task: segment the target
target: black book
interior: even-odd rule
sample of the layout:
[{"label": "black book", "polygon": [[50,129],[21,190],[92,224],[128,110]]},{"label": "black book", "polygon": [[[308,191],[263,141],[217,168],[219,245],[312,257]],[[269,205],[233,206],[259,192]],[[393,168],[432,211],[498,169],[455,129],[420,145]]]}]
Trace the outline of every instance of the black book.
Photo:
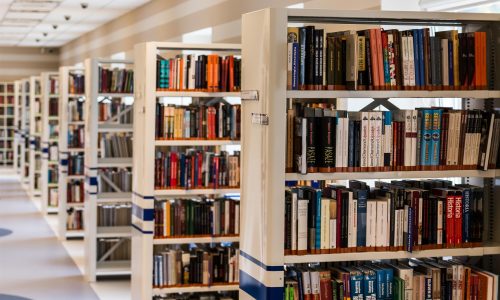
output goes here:
[{"label": "black book", "polygon": [[306,57],[307,53],[306,48],[306,40],[307,32],[305,27],[300,27],[299,30],[299,82],[298,80],[299,89],[305,89],[306,79]]},{"label": "black book", "polygon": [[348,235],[349,205],[349,191],[347,190],[341,190],[341,194],[342,204],[341,208],[342,212],[341,218],[341,248],[347,248],[348,246]]},{"label": "black book", "polygon": [[354,167],[355,155],[355,138],[354,133],[355,121],[350,119],[349,121],[348,136],[348,167]]},{"label": "black book", "polygon": [[304,117],[307,123],[306,148],[306,156],[307,172],[317,172],[317,160],[316,156],[317,136],[317,129],[316,131],[317,124],[315,108],[309,107],[304,107]]},{"label": "black book", "polygon": [[467,38],[467,84],[469,88],[473,88],[474,87],[475,67],[475,34],[476,33],[472,32],[466,34]]},{"label": "black book", "polygon": [[325,71],[327,89],[332,90],[334,86],[335,68],[335,60],[334,42],[334,38],[332,34],[328,33],[327,32],[326,39],[326,73]]},{"label": "black book", "polygon": [[319,119],[319,129],[318,127],[319,134],[318,138],[317,159],[317,163],[320,172],[331,172],[330,168],[335,167],[336,153],[336,118],[333,111],[329,109],[325,109],[323,112],[323,116]]},{"label": "black book", "polygon": [[468,82],[467,76],[468,74],[468,52],[467,41],[468,41],[466,33],[460,33],[459,36],[459,72],[460,84],[462,87],[467,86]]},{"label": "black book", "polygon": [[315,49],[314,44],[314,34],[315,26],[305,26],[305,45],[306,49],[305,58],[305,89],[312,89],[315,83],[314,76]]}]

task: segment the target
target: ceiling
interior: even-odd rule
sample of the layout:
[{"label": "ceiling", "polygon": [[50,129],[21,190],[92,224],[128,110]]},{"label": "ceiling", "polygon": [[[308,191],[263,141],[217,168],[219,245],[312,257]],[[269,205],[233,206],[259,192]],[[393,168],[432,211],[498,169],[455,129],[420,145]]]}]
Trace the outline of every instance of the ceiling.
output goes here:
[{"label": "ceiling", "polygon": [[[150,1],[151,0],[0,0],[0,46],[23,46],[56,47],[62,46],[72,40],[129,11]],[[82,3],[86,4],[88,8],[82,9]],[[65,19],[69,16],[69,20]]]}]

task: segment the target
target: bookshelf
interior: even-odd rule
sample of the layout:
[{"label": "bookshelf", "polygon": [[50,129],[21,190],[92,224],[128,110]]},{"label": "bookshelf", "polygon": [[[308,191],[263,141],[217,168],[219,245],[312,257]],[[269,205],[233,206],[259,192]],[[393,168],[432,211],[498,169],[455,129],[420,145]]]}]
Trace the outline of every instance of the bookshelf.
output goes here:
[{"label": "bookshelf", "polygon": [[13,168],[14,156],[14,141],[15,137],[14,122],[15,117],[14,114],[14,95],[15,97],[14,88],[14,82],[0,82],[0,129],[1,133],[0,138],[0,165],[9,169]]},{"label": "bookshelf", "polygon": [[[246,91],[258,91],[259,101],[242,101],[242,146],[244,150],[242,158],[242,179],[241,194],[242,200],[240,256],[240,299],[283,299],[284,265],[298,263],[339,262],[362,260],[447,256],[480,256],[500,254],[500,236],[493,230],[499,226],[494,216],[499,214],[498,197],[493,194],[494,179],[498,177],[498,170],[479,171],[475,170],[368,172],[310,173],[306,174],[286,173],[285,166],[287,119],[287,102],[311,99],[345,98],[349,101],[356,101],[360,98],[384,99],[395,98],[410,98],[457,97],[464,98],[465,107],[469,108],[473,106],[491,110],[492,99],[498,98],[500,87],[494,64],[488,70],[490,77],[488,90],[427,91],[423,90],[339,90],[287,90],[287,27],[299,24],[310,24],[323,28],[334,24],[371,26],[384,25],[439,26],[458,26],[471,31],[480,30],[488,32],[492,42],[498,37],[498,24],[500,20],[497,15],[413,12],[302,10],[271,8],[242,15],[242,54],[245,58],[242,89]],[[464,182],[476,182],[484,184],[485,194],[484,222],[485,226],[484,243],[479,247],[413,251],[412,253],[397,251],[358,252],[300,255],[284,255],[285,193],[285,181],[302,180],[319,180],[434,178],[462,177]],[[492,64],[498,61],[498,53],[493,50],[499,46],[497,42],[488,45],[496,57],[490,57],[486,60]],[[495,265],[495,260],[491,259],[490,269]]]},{"label": "bookshelf", "polygon": [[21,81],[21,90],[22,88],[20,103],[20,115],[21,119],[20,130],[21,146],[20,151],[20,155],[21,177],[22,183],[24,188],[29,192],[29,181],[30,143],[30,79],[26,78]]},{"label": "bookshelf", "polygon": [[22,111],[22,81],[17,79],[14,83],[14,129],[15,133],[14,144],[14,167],[15,173],[20,177],[22,173],[21,162],[21,148],[23,144],[23,137],[21,129]]},{"label": "bookshelf", "polygon": [[30,76],[30,90],[29,97],[30,101],[29,122],[30,148],[29,146],[29,190],[31,197],[37,197],[41,196],[41,172],[42,156],[41,145],[42,123],[42,106],[41,81],[41,76]]},{"label": "bookshelf", "polygon": [[[84,232],[83,215],[85,195],[83,191],[80,193],[79,187],[82,186],[85,179],[84,170],[84,145],[83,141],[84,119],[84,105],[85,97],[83,84],[85,69],[68,66],[61,66],[59,70],[59,140],[58,144],[59,150],[59,175],[58,182],[59,198],[58,207],[59,229],[58,235],[60,239],[80,239],[84,237]],[[73,189],[69,195],[71,195],[71,200],[68,196],[68,188]],[[81,78],[80,86],[75,78]]]},{"label": "bookshelf", "polygon": [[58,72],[42,72],[40,77],[41,91],[41,112],[42,116],[41,121],[41,143],[42,155],[41,174],[42,212],[47,213],[58,213],[58,164],[59,166],[58,151],[59,121],[58,110],[59,93],[58,84]]},{"label": "bookshelf", "polygon": [[166,249],[181,249],[189,244],[210,245],[216,246],[222,243],[239,243],[239,235],[215,236],[211,234],[196,236],[187,236],[183,235],[164,238],[155,237],[155,207],[163,200],[177,199],[181,204],[190,199],[205,195],[214,197],[229,194],[239,194],[239,187],[201,188],[180,188],[160,189],[155,186],[155,158],[158,151],[184,151],[189,148],[210,149],[217,151],[226,147],[240,144],[239,140],[205,139],[187,139],[183,138],[169,139],[156,139],[156,125],[157,103],[182,105],[207,103],[214,99],[232,99],[239,103],[241,92],[208,92],[195,90],[183,91],[170,90],[164,91],[157,90],[157,55],[169,59],[181,54],[199,54],[240,55],[241,51],[240,44],[190,44],[162,42],[150,42],[135,45],[135,61],[134,144],[133,170],[132,263],[132,299],[150,299],[154,296],[165,296],[169,294],[188,293],[238,291],[237,282],[205,284],[177,284],[173,286],[155,286],[153,281],[155,255]]},{"label": "bookshelf", "polygon": [[[84,155],[85,165],[84,171],[85,179],[84,223],[85,245],[85,276],[90,281],[94,281],[103,276],[115,276],[130,275],[130,260],[125,255],[112,258],[115,254],[119,255],[122,251],[130,253],[131,224],[110,224],[105,222],[112,222],[111,216],[107,214],[101,218],[99,211],[106,211],[106,207],[112,206],[112,210],[118,214],[119,210],[130,209],[131,199],[131,190],[127,192],[127,188],[124,182],[117,183],[115,175],[131,178],[132,157],[120,157],[116,155],[106,156],[107,147],[103,141],[104,138],[120,137],[131,138],[132,126],[130,118],[125,124],[124,119],[131,114],[133,97],[133,93],[125,90],[110,93],[100,86],[104,86],[105,78],[111,79],[101,71],[101,68],[108,70],[133,70],[133,61],[125,60],[113,60],[93,58],[85,60],[85,104],[84,113],[85,151]],[[104,118],[103,115],[107,109],[117,103],[118,108],[114,109]],[[113,76],[113,82],[117,84],[125,79],[117,79],[121,75]],[[99,253],[98,249],[105,244],[107,245],[104,252]],[[98,224],[102,221],[106,224]]]}]

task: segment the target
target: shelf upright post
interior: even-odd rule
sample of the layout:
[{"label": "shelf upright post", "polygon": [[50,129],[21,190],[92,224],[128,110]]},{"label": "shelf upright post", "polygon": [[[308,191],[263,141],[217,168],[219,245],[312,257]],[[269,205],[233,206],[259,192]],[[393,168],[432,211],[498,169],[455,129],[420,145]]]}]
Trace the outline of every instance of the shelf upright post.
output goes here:
[{"label": "shelf upright post", "polygon": [[156,96],[156,74],[154,66],[156,65],[156,43],[142,43],[136,45],[134,51],[134,120],[133,165],[132,224],[133,228],[132,233],[132,299],[152,299],[153,249],[154,217],[154,183],[154,168],[155,142],[154,130],[155,126]]},{"label": "shelf upright post", "polygon": [[242,114],[241,119],[242,133],[241,194],[241,208],[240,277],[240,299],[282,299],[284,280],[283,267],[284,263],[283,250],[284,201],[279,201],[284,197],[285,167],[285,141],[286,91],[286,59],[280,49],[286,49],[286,31],[287,17],[286,10],[270,8],[243,15],[242,22],[242,57],[244,57],[242,72],[242,91],[257,90],[259,94],[259,101],[242,101]]},{"label": "shelf upright post", "polygon": [[40,181],[41,183],[42,203],[46,213],[55,213],[58,211],[53,207],[49,207],[49,193],[50,191],[48,174],[49,168],[49,148],[56,143],[50,140],[50,128],[49,123],[51,122],[49,114],[50,114],[50,99],[57,97],[56,95],[51,94],[50,81],[53,78],[57,78],[58,74],[57,72],[42,72],[40,79],[41,79],[41,110],[42,116],[41,120],[42,124],[41,141],[42,158],[41,175]]},{"label": "shelf upright post", "polygon": [[[30,119],[29,123],[30,143],[29,151],[30,155],[29,162],[29,191],[31,197],[37,197],[41,196],[40,181],[39,175],[40,169],[36,168],[39,164],[38,161],[41,160],[40,143],[40,133],[37,127],[37,119],[41,119],[40,109],[41,111],[41,98],[40,91],[36,89],[40,84],[40,76],[30,76]],[[46,211],[46,205],[42,202],[41,210],[44,214]],[[35,104],[39,101],[39,105]],[[39,110],[35,111],[37,107]]]},{"label": "shelf upright post", "polygon": [[29,130],[30,110],[29,112],[30,101],[29,96],[30,82],[29,78],[26,78],[21,81],[22,88],[21,97],[22,97],[20,105],[21,105],[21,127],[20,131],[21,141],[21,147],[20,152],[21,160],[20,164],[21,168],[21,181],[24,188],[28,191],[29,177],[29,146],[30,148],[29,140]]},{"label": "shelf upright post", "polygon": [[14,168],[15,174],[21,176],[22,172],[21,163],[21,151],[20,153],[22,143],[21,120],[22,120],[21,116],[22,102],[22,81],[17,79],[14,83],[14,128],[15,132],[14,139]]}]

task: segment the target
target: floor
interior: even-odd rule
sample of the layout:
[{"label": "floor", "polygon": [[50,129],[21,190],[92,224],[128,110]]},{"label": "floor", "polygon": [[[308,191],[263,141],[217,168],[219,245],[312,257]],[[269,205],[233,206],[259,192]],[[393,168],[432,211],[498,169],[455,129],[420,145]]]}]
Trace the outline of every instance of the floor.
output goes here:
[{"label": "floor", "polygon": [[15,176],[0,171],[0,300],[45,299],[70,299],[75,300],[82,299],[89,300],[96,299],[113,300],[117,299],[124,300],[130,299],[130,280],[107,280],[89,284],[83,277],[83,266],[84,262],[83,249],[83,240],[59,241],[56,235],[58,223],[57,215],[42,216],[38,208],[40,199],[30,199]]}]

